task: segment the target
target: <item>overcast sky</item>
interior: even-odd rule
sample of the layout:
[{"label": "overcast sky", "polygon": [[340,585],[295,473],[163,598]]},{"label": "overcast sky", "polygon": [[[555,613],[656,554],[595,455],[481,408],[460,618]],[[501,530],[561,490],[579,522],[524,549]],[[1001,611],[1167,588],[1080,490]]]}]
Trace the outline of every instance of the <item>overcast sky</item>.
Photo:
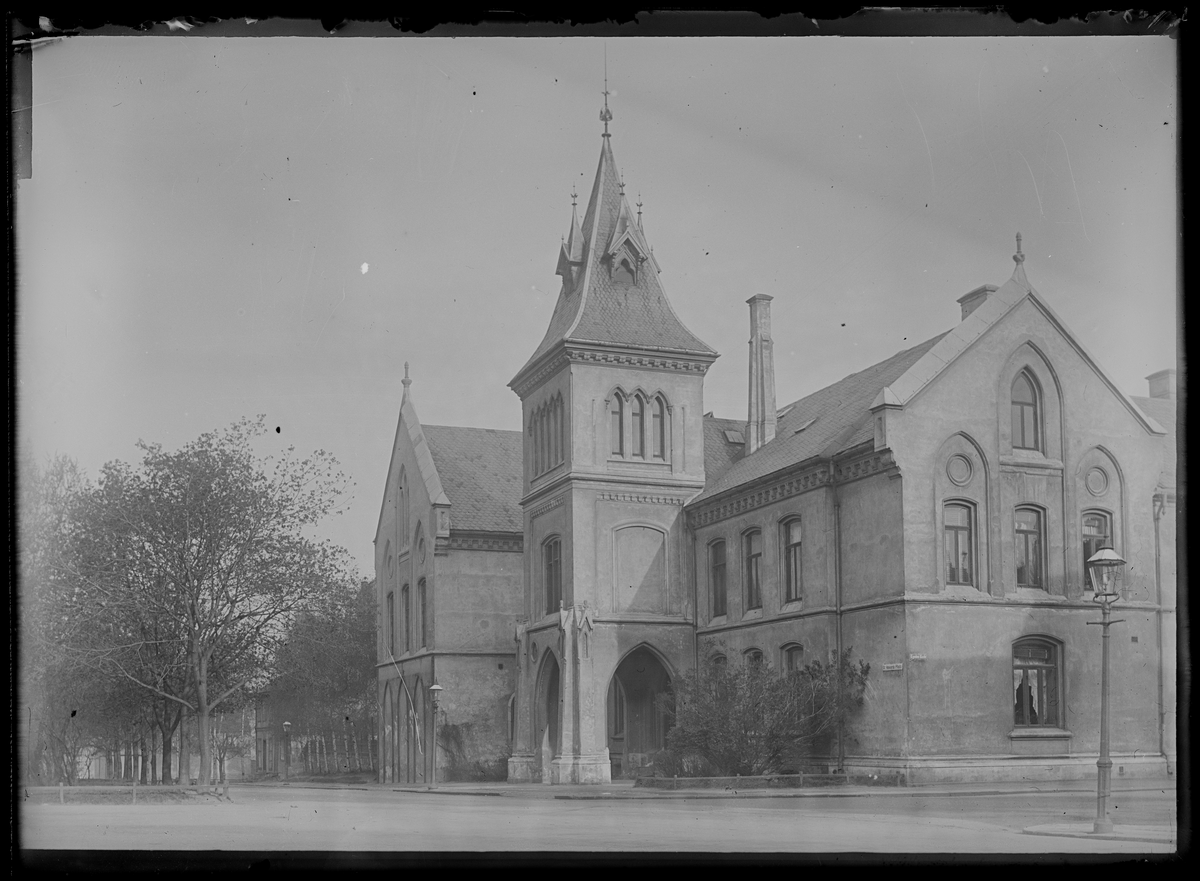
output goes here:
[{"label": "overcast sky", "polygon": [[173,447],[244,416],[265,413],[281,445],[331,451],[356,482],[353,500],[321,533],[348,548],[367,576],[407,359],[422,422],[520,430],[519,400],[506,386],[545,333],[560,285],[554,273],[560,239],[568,230],[573,185],[586,201],[599,157],[606,46],[614,153],[631,197],[642,196],[645,230],[673,306],[688,327],[722,354],[707,376],[705,410],[745,419],[749,295],[771,293],[779,406],[950,328],[959,321],[958,297],[980,284],[1002,284],[1011,274],[1015,232],[1023,233],[1027,278],[1125,392],[1144,396],[1147,374],[1176,364],[1177,258],[1177,43],[1166,37],[1001,38],[259,39],[79,37],[39,48],[34,55],[33,178],[20,182],[17,196],[19,437],[28,455],[71,455],[94,477],[105,460],[136,460],[138,438]]}]

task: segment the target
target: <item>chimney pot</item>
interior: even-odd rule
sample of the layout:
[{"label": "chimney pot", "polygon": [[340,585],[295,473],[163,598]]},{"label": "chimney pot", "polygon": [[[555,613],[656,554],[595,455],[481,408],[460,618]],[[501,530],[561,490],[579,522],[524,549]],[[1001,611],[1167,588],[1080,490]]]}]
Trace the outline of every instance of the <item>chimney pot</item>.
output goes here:
[{"label": "chimney pot", "polygon": [[1177,371],[1173,369],[1164,369],[1146,377],[1149,384],[1149,397],[1156,398],[1175,400],[1177,395]]},{"label": "chimney pot", "polygon": [[962,306],[961,319],[964,320],[974,311],[985,302],[989,295],[997,290],[997,286],[993,285],[983,285],[976,288],[959,298],[957,302]]},{"label": "chimney pot", "polygon": [[774,439],[777,421],[775,391],[773,349],[770,327],[770,302],[774,298],[766,294],[757,294],[746,300],[750,307],[750,322],[751,326],[748,417],[746,437],[746,455]]}]

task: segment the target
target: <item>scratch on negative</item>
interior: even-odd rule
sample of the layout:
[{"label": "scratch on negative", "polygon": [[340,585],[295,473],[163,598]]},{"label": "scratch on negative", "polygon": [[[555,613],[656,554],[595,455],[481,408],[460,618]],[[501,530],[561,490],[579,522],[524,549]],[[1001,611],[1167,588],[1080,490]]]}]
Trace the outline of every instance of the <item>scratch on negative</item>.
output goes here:
[{"label": "scratch on negative", "polygon": [[326,319],[318,335],[318,339],[322,336],[329,323],[339,306],[343,304],[346,298],[344,284],[342,287],[342,297],[338,304],[333,307]]},{"label": "scratch on negative", "polygon": [[906,104],[913,113],[916,119],[924,141],[930,166],[931,176],[931,189],[935,188],[935,181],[931,150],[919,116],[911,103],[908,99],[902,83],[897,73],[895,75],[896,79]]},{"label": "scratch on negative", "polygon": [[1039,193],[1034,175],[1032,174],[1032,170],[1026,158],[1020,150],[1016,150],[1026,164],[1031,177],[1039,205],[1039,211],[1043,217],[1045,216]]},{"label": "scratch on negative", "polygon": [[1090,244],[1090,237],[1088,237],[1086,230],[1086,225],[1078,192],[1070,162],[1069,151],[1065,142],[1060,133],[1053,131],[1059,138],[1063,145],[1068,165],[1068,169],[1071,179],[1077,202],[1077,206],[1080,214],[1080,222],[1086,239]]}]

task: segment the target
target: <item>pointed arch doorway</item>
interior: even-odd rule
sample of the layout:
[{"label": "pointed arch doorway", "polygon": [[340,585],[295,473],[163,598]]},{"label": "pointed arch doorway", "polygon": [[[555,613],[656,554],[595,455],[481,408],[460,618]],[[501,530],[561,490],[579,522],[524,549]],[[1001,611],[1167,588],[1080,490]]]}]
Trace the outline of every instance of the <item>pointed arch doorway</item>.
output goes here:
[{"label": "pointed arch doorway", "polygon": [[670,694],[670,673],[655,652],[643,645],[628,654],[618,666],[610,681],[607,699],[607,733],[613,779],[634,777],[651,773],[655,755],[665,747],[669,723],[668,713],[659,705],[658,697]]},{"label": "pointed arch doorway", "polygon": [[560,731],[561,695],[560,669],[557,660],[548,650],[539,676],[537,693],[536,745],[542,782],[547,783],[551,782],[551,764],[554,758],[561,755]]}]

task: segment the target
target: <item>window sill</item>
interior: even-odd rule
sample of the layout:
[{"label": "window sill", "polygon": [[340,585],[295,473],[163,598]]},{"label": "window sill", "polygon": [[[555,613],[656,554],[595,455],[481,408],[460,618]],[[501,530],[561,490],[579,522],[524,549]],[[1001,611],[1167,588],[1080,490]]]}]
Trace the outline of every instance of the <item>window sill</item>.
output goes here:
[{"label": "window sill", "polygon": [[1064,466],[1061,460],[1047,458],[1038,452],[1014,450],[1011,455],[1001,455],[999,458],[1001,466],[1030,467],[1057,470],[1062,470]]},{"label": "window sill", "polygon": [[781,607],[780,612],[784,612],[799,611],[803,606],[803,598],[801,598],[785,601]]},{"label": "window sill", "polygon": [[717,626],[727,624],[727,615],[721,614],[710,618],[708,622],[708,626]]},{"label": "window sill", "polygon": [[742,616],[742,620],[757,620],[763,618],[763,612],[761,607],[747,610]]},{"label": "window sill", "polygon": [[975,587],[969,584],[964,584],[948,583],[943,585],[941,591],[942,595],[973,598],[979,597],[981,592]]},{"label": "window sill", "polygon": [[1007,589],[1005,599],[1034,600],[1054,604],[1067,603],[1067,597],[1050,593],[1046,590],[1041,588],[1019,587]]},{"label": "window sill", "polygon": [[1014,728],[1008,735],[1011,740],[1065,740],[1073,737],[1071,732],[1064,729],[1049,727],[1041,728],[1032,726],[1028,727]]}]

